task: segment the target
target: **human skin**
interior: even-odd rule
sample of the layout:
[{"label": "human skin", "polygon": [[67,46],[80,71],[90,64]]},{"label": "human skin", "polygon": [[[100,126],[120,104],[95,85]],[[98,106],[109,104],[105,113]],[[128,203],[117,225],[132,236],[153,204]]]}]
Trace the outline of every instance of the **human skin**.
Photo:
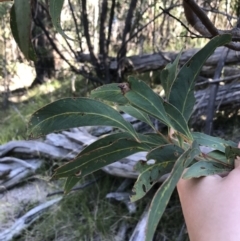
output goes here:
[{"label": "human skin", "polygon": [[199,178],[190,179],[188,180],[180,179],[177,186],[181,204],[189,235],[190,241],[240,241],[240,158],[235,160],[235,169],[233,170],[227,175],[223,177],[216,175]]}]

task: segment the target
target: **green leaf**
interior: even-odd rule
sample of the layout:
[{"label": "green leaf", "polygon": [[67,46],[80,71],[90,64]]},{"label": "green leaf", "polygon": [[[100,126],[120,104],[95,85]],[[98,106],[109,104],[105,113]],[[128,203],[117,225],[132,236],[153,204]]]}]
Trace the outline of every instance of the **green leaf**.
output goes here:
[{"label": "green leaf", "polygon": [[177,108],[183,115],[187,121],[188,121],[192,113],[193,108],[195,103],[194,90],[195,85],[195,81],[202,67],[205,62],[212,54],[217,47],[227,44],[231,41],[231,35],[227,34],[219,35],[215,37],[208,42],[205,47],[204,47],[199,51],[183,66],[179,72],[177,77],[173,83],[170,91],[169,102]]},{"label": "green leaf", "polygon": [[72,189],[80,180],[79,178],[74,176],[71,176],[67,178],[64,186],[64,192],[65,194],[69,193]]},{"label": "green leaf", "polygon": [[149,160],[153,159],[154,160],[158,163],[163,162],[167,160],[177,160],[183,152],[183,149],[176,145],[170,144],[166,144],[168,145],[163,145],[156,148],[152,150],[148,153],[147,158]]},{"label": "green leaf", "polygon": [[119,132],[121,133],[116,133],[104,136],[105,137],[101,137],[97,140],[89,145],[80,152],[78,156],[80,156],[91,152],[96,150],[96,149],[105,147],[112,144],[116,141],[122,139],[129,139],[134,140],[132,136],[127,132]]},{"label": "green leaf", "polygon": [[129,103],[127,99],[125,98],[120,89],[118,86],[120,84],[113,83],[111,84],[109,84],[101,86],[91,91],[90,97],[93,98],[105,101],[109,101],[115,103],[119,105],[124,105]]},{"label": "green leaf", "polygon": [[168,144],[168,142],[167,138],[160,134],[156,133],[147,133],[143,135],[141,134],[139,134],[139,140],[142,142],[146,142],[144,143],[151,144],[153,146],[158,146]]},{"label": "green leaf", "polygon": [[213,151],[206,154],[207,159],[212,161],[216,160],[216,162],[222,162],[224,164],[228,164],[229,166],[230,162],[227,159],[225,153],[218,151]]},{"label": "green leaf", "polygon": [[140,199],[146,195],[148,191],[152,188],[154,184],[156,184],[160,177],[165,174],[170,172],[175,162],[176,161],[166,161],[164,162],[151,165],[141,163],[143,164],[140,165],[145,165],[149,167],[139,175],[137,180],[134,185],[133,189],[133,193],[134,193],[131,197],[131,202],[134,202]]},{"label": "green leaf", "polygon": [[197,178],[205,176],[213,175],[231,171],[233,169],[215,162],[203,161],[199,161],[188,168],[186,172],[184,173],[183,178],[184,179]]},{"label": "green leaf", "polygon": [[55,173],[53,177],[57,178],[73,176],[79,177],[79,178],[98,170],[103,167],[121,159],[138,152],[144,151],[148,151],[149,147],[143,143],[139,143],[133,140],[126,139],[117,140],[111,144],[104,147],[101,147],[92,151],[88,152],[84,154],[80,153],[80,155],[74,160],[58,168]]},{"label": "green leaf", "polygon": [[239,157],[240,155],[240,149],[237,147],[227,146],[225,150],[225,154],[227,159],[227,163],[228,163],[233,166],[234,166],[234,161],[238,155]]},{"label": "green leaf", "polygon": [[31,4],[31,0],[15,0],[14,3],[11,8],[10,13],[10,24],[12,33],[15,40],[17,44],[21,51],[24,55],[27,60],[35,60],[36,56],[35,55],[34,49],[31,40],[31,25],[32,21]]},{"label": "green leaf", "polygon": [[[106,136],[103,137],[92,143],[84,149],[81,152],[78,156],[85,155],[83,154],[90,153],[99,148],[105,147],[111,144],[115,141],[124,138],[130,138],[131,140],[132,136],[129,133],[125,132],[120,132],[122,133],[117,133]],[[65,183],[64,192],[67,193],[75,186],[80,179],[79,177],[73,176],[69,176],[66,181]]]},{"label": "green leaf", "polygon": [[64,1],[65,0],[49,0],[49,11],[52,21],[53,24],[56,29],[63,37],[67,39],[75,41],[71,38],[66,35],[62,29],[61,24],[61,12],[63,7]]},{"label": "green leaf", "polygon": [[152,127],[153,130],[155,130],[155,129],[148,115],[140,110],[130,105],[127,105],[123,106],[119,106],[117,107],[119,111],[122,111],[143,122],[147,124]]},{"label": "green leaf", "polygon": [[[117,140],[123,139],[124,138],[133,139],[133,138],[129,133],[125,132],[120,132],[122,133],[117,133],[102,137],[85,148],[78,156],[78,157],[96,150],[97,149],[105,147],[109,145],[110,145]],[[166,140],[160,136],[154,133],[152,133],[148,135],[143,135],[139,134],[139,138],[141,142],[146,144],[149,148],[150,149],[155,147],[158,145],[162,144],[166,144]],[[80,179],[78,179],[80,178],[75,176],[71,176],[66,179],[64,190],[67,194],[76,184]]]},{"label": "green leaf", "polygon": [[182,53],[182,51],[180,51],[180,52],[177,56],[173,63],[169,63],[161,72],[161,83],[163,88],[164,88],[166,99],[168,100],[169,98],[171,87],[176,78],[177,74],[177,70],[180,57]]},{"label": "green leaf", "polygon": [[140,172],[140,175],[139,175],[137,180],[134,185],[133,190],[135,194],[131,197],[131,201],[133,202],[138,200],[142,198],[152,187],[159,179],[161,176],[171,171],[173,166],[175,162],[178,158],[183,152],[183,150],[179,147],[175,145],[170,144],[168,145],[161,146],[159,147],[154,149],[150,152],[148,153],[147,158],[149,160],[155,160],[155,164],[151,165],[148,165],[147,162],[139,161],[136,166],[136,170]]},{"label": "green leaf", "polygon": [[178,109],[169,103],[168,102],[164,102],[164,107],[167,115],[170,121],[170,124],[172,128],[188,137],[188,138],[192,139],[192,137],[191,133],[189,129],[186,121],[182,114],[180,113]]},{"label": "green leaf", "polygon": [[196,140],[199,145],[210,147],[214,149],[215,150],[222,151],[220,152],[225,152],[225,148],[228,146],[237,147],[237,144],[231,141],[227,141],[223,139],[217,137],[213,137],[205,134],[203,133],[193,132],[192,135],[194,140]]},{"label": "green leaf", "polygon": [[146,234],[145,240],[147,241],[151,241],[153,239],[154,233],[158,224],[158,223],[161,218],[168,203],[172,193],[175,188],[176,185],[181,177],[184,170],[187,166],[191,163],[195,156],[200,154],[200,151],[198,146],[196,142],[193,142],[192,146],[181,155],[176,162],[169,177],[166,180],[160,187],[156,193],[151,203],[148,215]]},{"label": "green leaf", "polygon": [[122,116],[115,110],[109,106],[99,101],[86,98],[64,98],[66,99],[61,99],[47,105],[35,112],[31,117],[29,122],[30,132],[31,137],[36,137],[47,134],[53,132],[59,131],[75,127],[100,125],[101,126],[113,126],[119,128],[128,132],[137,139],[137,134],[131,124],[124,120]]},{"label": "green leaf", "polygon": [[[122,139],[134,140],[134,139],[131,134],[130,134],[127,132],[119,132],[121,133],[116,133],[99,138],[99,139],[92,143],[80,152],[78,156],[76,157],[79,157],[85,154],[88,154],[100,148],[105,148],[105,147],[110,145],[119,140]],[[167,143],[165,139],[161,136],[155,133],[149,133],[151,134],[142,135],[144,134],[139,134],[139,140],[140,142],[145,144],[149,149],[150,150],[156,147],[156,146],[163,145]]]},{"label": "green leaf", "polygon": [[152,116],[161,121],[167,125],[169,124],[169,121],[165,112],[165,110],[163,106],[163,101],[161,97],[159,96],[154,92],[152,90],[147,84],[140,80],[138,80],[132,77],[129,78],[130,90],[125,94],[125,98],[126,97],[130,103],[130,104],[139,109]]}]

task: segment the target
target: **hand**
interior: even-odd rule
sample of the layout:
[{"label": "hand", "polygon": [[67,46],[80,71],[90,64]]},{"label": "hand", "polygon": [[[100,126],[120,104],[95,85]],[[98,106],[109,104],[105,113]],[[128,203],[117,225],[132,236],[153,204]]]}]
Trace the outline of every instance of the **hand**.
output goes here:
[{"label": "hand", "polygon": [[181,179],[177,186],[178,191],[186,223],[189,235],[191,241],[240,241],[240,158],[235,160],[235,169],[230,172],[227,176],[223,177],[216,175],[187,180]]}]

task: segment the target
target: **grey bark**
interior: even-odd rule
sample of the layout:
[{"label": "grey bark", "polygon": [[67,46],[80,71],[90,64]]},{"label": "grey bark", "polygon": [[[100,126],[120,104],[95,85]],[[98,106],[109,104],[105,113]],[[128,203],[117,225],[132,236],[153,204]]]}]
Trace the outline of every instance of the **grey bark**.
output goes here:
[{"label": "grey bark", "polygon": [[[129,72],[143,72],[155,70],[160,70],[164,68],[169,62],[173,62],[177,56],[178,52],[158,52],[160,53],[149,54],[137,55],[138,56],[125,57],[122,61],[124,62],[120,64]],[[220,47],[215,50],[213,55],[207,60],[200,74],[204,76],[209,76],[213,75],[216,66],[222,54],[224,47]],[[225,66],[231,65],[239,63],[240,59],[238,52],[234,51],[235,50],[230,50],[226,59]],[[180,61],[180,65],[182,65],[192,57],[199,49],[190,49],[183,52]],[[116,71],[118,67],[118,63],[116,59],[110,57],[108,58],[109,64],[109,69],[112,71]],[[87,62],[91,63],[91,59],[90,54],[79,54],[79,62]],[[102,56],[97,56],[101,60]]]},{"label": "grey bark", "polygon": [[59,197],[59,198],[54,199],[46,202],[34,208],[29,211],[24,215],[15,221],[15,223],[8,229],[7,229],[0,233],[0,241],[10,241],[15,237],[16,237],[21,234],[22,231],[27,228],[33,223],[39,219],[44,213],[47,210],[53,206],[53,205],[58,203],[62,198],[63,197]]}]

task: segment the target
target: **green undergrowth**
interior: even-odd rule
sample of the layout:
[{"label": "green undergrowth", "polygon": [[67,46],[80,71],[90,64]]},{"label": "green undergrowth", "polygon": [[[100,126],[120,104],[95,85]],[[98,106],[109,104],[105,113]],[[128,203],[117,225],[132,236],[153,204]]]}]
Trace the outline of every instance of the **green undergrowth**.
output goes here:
[{"label": "green undergrowth", "polygon": [[26,131],[27,133],[27,125],[28,119],[32,113],[41,107],[53,101],[64,97],[79,96],[84,96],[88,94],[88,91],[92,89],[91,83],[87,85],[82,79],[77,80],[75,85],[76,91],[75,93],[72,92],[71,83],[69,79],[65,79],[60,81],[54,80],[45,83],[30,90],[27,90],[25,94],[20,97],[11,99],[11,98],[7,109],[3,110],[0,106],[0,128],[1,132],[0,139],[0,145],[9,141],[14,140],[26,140],[27,138]]},{"label": "green undergrowth", "polygon": [[[64,197],[60,204],[55,206],[51,211],[45,213],[43,217],[22,234],[22,236],[15,239],[15,241],[48,241],[52,240],[61,241],[110,241],[117,240],[116,236],[120,228],[124,223],[127,228],[125,240],[129,240],[131,235],[141,216],[144,210],[149,203],[153,194],[154,190],[145,198],[137,202],[137,208],[136,213],[130,214],[125,204],[121,202],[111,199],[107,199],[106,195],[111,192],[115,192],[125,179],[111,176],[100,171],[80,181],[82,183],[95,178],[100,175],[103,177],[90,186],[82,190],[75,191]],[[181,231],[184,223],[177,195],[175,192],[162,220],[159,225],[154,240],[176,240],[182,233]],[[130,185],[125,191],[130,192],[133,185]]]}]

